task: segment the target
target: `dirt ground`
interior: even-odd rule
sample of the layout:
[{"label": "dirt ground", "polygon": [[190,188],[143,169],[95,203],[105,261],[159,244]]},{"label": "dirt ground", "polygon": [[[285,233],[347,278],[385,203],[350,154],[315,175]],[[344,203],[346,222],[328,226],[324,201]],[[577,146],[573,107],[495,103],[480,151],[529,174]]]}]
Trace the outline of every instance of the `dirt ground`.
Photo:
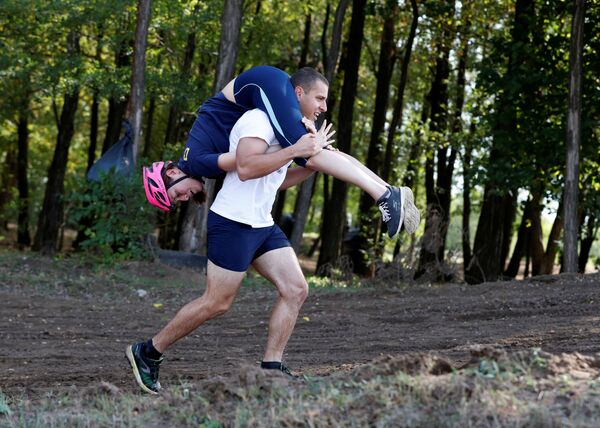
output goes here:
[{"label": "dirt ground", "polygon": [[[473,345],[489,345],[510,351],[539,347],[548,352],[594,354],[600,351],[600,274],[547,276],[523,281],[489,283],[475,286],[462,284],[412,285],[401,288],[335,289],[313,289],[301,313],[293,335],[286,350],[285,361],[296,373],[324,377],[344,370],[349,373],[359,365],[386,355],[394,356],[430,352],[442,356],[458,368],[465,363]],[[203,274],[190,270],[179,270],[151,263],[135,263],[113,268],[99,268],[82,263],[23,256],[13,253],[0,259],[0,391],[12,397],[40,398],[48,392],[106,381],[126,391],[138,390],[124,356],[125,345],[150,337],[171,318],[181,305],[201,294],[204,281]],[[161,368],[161,382],[164,387],[186,381],[204,381],[216,375],[226,375],[241,365],[259,362],[266,339],[268,317],[276,294],[271,286],[250,282],[243,286],[230,312],[208,323],[170,349]],[[142,287],[148,294],[141,298],[137,291]]]}]

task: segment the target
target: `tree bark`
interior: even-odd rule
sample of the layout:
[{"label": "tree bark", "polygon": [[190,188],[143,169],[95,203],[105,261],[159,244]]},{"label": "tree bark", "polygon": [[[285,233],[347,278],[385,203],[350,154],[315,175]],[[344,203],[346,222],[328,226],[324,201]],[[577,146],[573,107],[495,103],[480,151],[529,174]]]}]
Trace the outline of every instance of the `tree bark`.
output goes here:
[{"label": "tree bark", "polygon": [[[167,122],[167,129],[165,133],[165,145],[175,144],[179,139],[182,109],[181,102],[176,98],[172,101]],[[183,62],[180,71],[180,77],[182,80],[188,78],[192,65],[196,47],[196,32],[192,32],[188,34],[187,39]],[[194,8],[194,14],[199,10],[198,5]]]},{"label": "tree bark", "polygon": [[155,93],[150,95],[150,100],[148,109],[146,113],[146,125],[145,129],[143,157],[151,159],[155,158],[155,156],[151,156],[152,150],[152,142],[153,130],[154,118],[156,107],[156,97]]},{"label": "tree bark", "polygon": [[[221,33],[219,49],[219,56],[213,88],[213,93],[220,91],[234,76],[239,46],[239,40],[243,9],[243,0],[225,0],[224,7],[221,18]],[[215,191],[215,179],[206,180],[205,189],[207,196],[207,201],[202,205],[189,204],[184,217],[179,243],[179,250],[190,252],[206,252],[207,232],[207,216],[210,205],[214,199]]]},{"label": "tree bark", "polygon": [[578,260],[578,272],[585,273],[585,268],[587,264],[589,257],[592,245],[595,239],[597,228],[596,217],[593,215],[588,215],[586,224],[586,228],[587,232],[585,237],[581,240],[580,249]]},{"label": "tree bark", "polygon": [[[347,153],[351,153],[353,114],[357,88],[360,59],[364,29],[366,0],[353,0],[353,9],[347,46],[346,61],[338,120],[339,127],[338,134],[339,149]],[[330,201],[325,206],[321,233],[322,237],[322,242],[317,266],[317,270],[324,273],[325,265],[335,263],[338,257],[343,235],[343,230],[345,225],[347,184],[336,179],[333,183]]]},{"label": "tree bark", "polygon": [[558,210],[553,225],[548,238],[545,252],[540,272],[540,274],[553,274],[554,264],[558,250],[558,245],[563,228],[562,207],[562,203]]},{"label": "tree bark", "polygon": [[387,137],[386,148],[381,178],[385,181],[389,181],[391,174],[391,166],[396,152],[395,135],[400,132],[400,126],[403,112],[404,102],[404,96],[408,75],[408,69],[410,62],[415,37],[418,24],[419,12],[418,5],[416,0],[411,0],[412,16],[411,24],[400,69],[400,76],[397,91],[397,95],[394,107]]},{"label": "tree bark", "polygon": [[[383,167],[384,157],[384,141],[383,133],[386,121],[386,115],[388,108],[390,88],[396,55],[395,25],[398,13],[398,4],[396,0],[387,0],[384,12],[378,64],[375,104],[372,121],[371,135],[367,153],[366,166],[379,176]],[[380,246],[381,236],[381,221],[374,206],[372,197],[364,191],[359,201],[360,225],[359,250],[364,255],[363,259],[357,261],[353,270],[360,275],[371,277],[375,274],[375,261],[381,258],[384,249]]]},{"label": "tree bark", "polygon": [[569,93],[569,103],[567,119],[565,187],[564,208],[564,255],[563,268],[565,272],[577,272],[577,261],[578,229],[577,220],[578,202],[579,164],[581,137],[581,85],[582,71],[583,37],[585,5],[585,0],[576,0],[572,23],[571,36]]},{"label": "tree bark", "polygon": [[[101,153],[103,154],[118,141],[121,133],[122,120],[125,115],[128,103],[128,95],[122,95],[114,94],[109,99],[109,105],[107,117],[107,125]],[[116,68],[125,68],[130,66],[131,62],[130,57],[127,53],[128,48],[128,44],[126,41],[122,41],[116,54],[115,61]]]},{"label": "tree bark", "polygon": [[[57,251],[59,240],[59,231],[63,221],[64,199],[64,181],[69,150],[74,132],[74,124],[79,98],[79,87],[75,86],[65,95],[62,110],[58,124],[58,130],[57,141],[52,162],[48,171],[48,176],[42,209],[38,221],[37,231],[34,242],[34,250],[39,251],[44,254],[51,255]],[[67,49],[70,55],[79,54],[79,45],[80,35],[73,31],[67,35]]]},{"label": "tree bark", "polygon": [[[461,237],[462,241],[463,263],[463,276],[466,269],[471,262],[472,255],[471,248],[470,215],[471,217],[471,172],[472,148],[469,137],[469,141],[464,148],[465,149],[462,160],[463,172],[463,204],[462,227],[462,232]],[[471,121],[470,132],[471,137],[475,131],[475,123]]]},{"label": "tree bark", "polygon": [[[468,282],[475,283],[497,280],[504,269],[505,258],[510,240],[510,217],[514,210],[516,194],[512,189],[508,189],[495,179],[488,179],[484,189],[483,201],[473,248],[473,257],[465,273],[465,278]],[[506,74],[503,79],[504,83],[503,91],[499,98],[493,133],[493,140],[488,162],[492,166],[502,164],[509,155],[503,152],[502,141],[511,139],[518,135],[517,125],[516,104],[522,89],[518,79],[520,69],[527,60],[521,47],[529,45],[530,27],[534,20],[534,0],[517,0],[515,7],[514,24],[511,32],[512,39]]]},{"label": "tree bark", "polygon": [[[333,75],[338,62],[342,36],[342,22],[350,0],[341,0],[336,9],[333,27],[331,44],[329,49],[327,50],[325,42],[326,38],[326,25],[322,34],[323,62],[325,66],[324,74],[330,85],[330,92],[333,85]],[[294,223],[290,239],[290,243],[296,252],[299,252],[303,233],[305,228],[312,197],[314,192],[317,173],[315,173],[301,184],[300,187],[294,209]],[[329,118],[334,108],[333,103],[329,103],[329,107],[327,113]],[[328,10],[331,8],[328,3]]]},{"label": "tree bark", "polygon": [[[444,260],[445,244],[450,218],[451,186],[455,160],[457,155],[456,150],[445,143],[447,131],[448,80],[450,71],[449,60],[449,55],[454,31],[443,24],[442,35],[438,47],[434,80],[428,97],[431,105],[430,124],[430,129],[438,138],[434,145],[441,146],[435,153],[429,156],[426,165],[426,193],[427,204],[424,234],[421,247],[418,268],[415,277],[419,277],[428,271],[433,274],[436,280],[444,280],[444,274],[441,268]],[[455,8],[454,0],[449,0],[446,5],[446,9],[443,16],[444,21],[453,19]]]},{"label": "tree bark", "polygon": [[131,84],[131,93],[127,110],[127,117],[132,127],[133,147],[133,165],[137,165],[137,159],[139,150],[142,124],[142,112],[144,99],[145,83],[146,53],[148,31],[151,11],[151,0],[138,0],[137,5],[137,17],[134,47]]},{"label": "tree bark", "polygon": [[310,44],[311,27],[312,19],[311,13],[310,12],[306,14],[305,18],[304,35],[303,34],[302,48],[298,68],[301,68],[307,65],[307,62]]},{"label": "tree bark", "polygon": [[17,166],[17,181],[19,197],[18,204],[18,216],[17,239],[18,246],[21,248],[28,246],[32,243],[29,232],[29,194],[28,171],[28,154],[29,132],[28,128],[29,122],[29,112],[28,105],[24,105],[19,113],[18,124],[18,143]]}]

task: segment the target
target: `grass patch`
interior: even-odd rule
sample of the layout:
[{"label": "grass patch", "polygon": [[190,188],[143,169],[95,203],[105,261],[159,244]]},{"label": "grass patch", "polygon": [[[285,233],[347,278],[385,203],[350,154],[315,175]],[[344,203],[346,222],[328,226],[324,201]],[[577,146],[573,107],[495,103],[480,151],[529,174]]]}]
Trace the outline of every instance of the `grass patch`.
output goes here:
[{"label": "grass patch", "polygon": [[458,427],[469,426],[488,427],[511,426],[522,427],[577,426],[597,426],[600,421],[600,383],[596,378],[595,360],[579,356],[554,356],[535,350],[510,355],[488,350],[486,355],[475,356],[469,365],[460,369],[452,369],[443,359],[428,355],[381,358],[347,373],[338,373],[326,378],[313,378],[296,381],[279,374],[267,374],[256,367],[244,366],[228,378],[210,379],[200,384],[183,383],[169,387],[158,397],[122,392],[113,385],[103,383],[83,389],[48,396],[36,403],[21,400],[14,403],[12,413],[6,413],[0,423],[9,427],[34,426],[196,426],[209,427],[232,426],[357,426]]}]

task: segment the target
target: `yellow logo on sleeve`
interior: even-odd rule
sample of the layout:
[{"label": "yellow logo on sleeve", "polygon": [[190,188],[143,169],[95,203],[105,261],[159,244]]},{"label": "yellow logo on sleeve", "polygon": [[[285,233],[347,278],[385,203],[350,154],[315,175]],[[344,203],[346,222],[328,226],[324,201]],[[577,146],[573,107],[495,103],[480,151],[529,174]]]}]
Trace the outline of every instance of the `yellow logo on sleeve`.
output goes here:
[{"label": "yellow logo on sleeve", "polygon": [[183,159],[184,161],[188,161],[188,156],[190,149],[191,148],[187,147],[186,148],[184,151],[183,155]]}]

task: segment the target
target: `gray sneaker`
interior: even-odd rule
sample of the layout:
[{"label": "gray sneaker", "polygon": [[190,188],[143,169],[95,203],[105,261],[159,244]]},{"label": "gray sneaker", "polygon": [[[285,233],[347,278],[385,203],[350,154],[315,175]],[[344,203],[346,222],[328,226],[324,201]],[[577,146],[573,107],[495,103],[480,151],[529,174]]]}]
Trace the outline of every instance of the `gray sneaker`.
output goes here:
[{"label": "gray sneaker", "polygon": [[403,224],[404,228],[407,233],[412,234],[416,231],[419,225],[420,221],[420,212],[414,204],[414,197],[413,193],[411,189],[407,187],[401,187],[400,189],[403,195],[402,204],[404,208],[404,213]]},{"label": "gray sneaker", "polygon": [[403,224],[407,233],[413,234],[418,227],[420,220],[420,214],[414,203],[414,197],[410,188],[405,187],[388,186],[389,191],[376,202],[382,215],[382,219],[387,229],[388,235],[391,239],[398,234]]}]

